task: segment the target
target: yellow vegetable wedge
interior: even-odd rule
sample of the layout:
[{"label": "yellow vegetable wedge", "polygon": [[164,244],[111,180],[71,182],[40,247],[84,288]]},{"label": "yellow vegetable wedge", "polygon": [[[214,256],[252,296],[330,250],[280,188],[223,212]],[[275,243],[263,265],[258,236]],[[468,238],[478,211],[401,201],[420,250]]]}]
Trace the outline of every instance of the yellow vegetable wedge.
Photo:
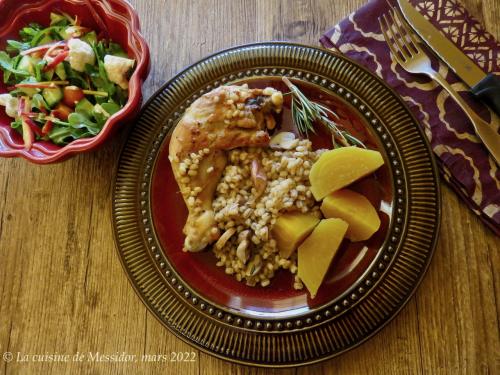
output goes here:
[{"label": "yellow vegetable wedge", "polygon": [[347,189],[343,189],[332,193],[325,197],[321,206],[321,210],[326,218],[340,218],[347,222],[349,225],[346,235],[352,242],[367,240],[379,229],[381,222],[377,212],[368,199],[361,194]]},{"label": "yellow vegetable wedge", "polygon": [[353,146],[351,147],[344,147],[327,151],[323,153],[317,161],[312,166],[309,177],[311,184],[311,192],[318,201],[322,199],[331,192],[338,190],[373,172],[384,164],[383,156],[377,151],[369,150]]},{"label": "yellow vegetable wedge", "polygon": [[278,217],[272,231],[273,238],[277,241],[277,246],[282,257],[287,258],[293,253],[301,242],[309,235],[320,220],[316,215],[309,213],[304,213],[293,212],[289,213],[286,213]]},{"label": "yellow vegetable wedge", "polygon": [[298,275],[307,288],[312,298],[316,296],[318,290],[337,251],[341,243],[348,228],[348,224],[344,220],[331,218],[322,220],[320,222],[302,244],[298,247]]}]

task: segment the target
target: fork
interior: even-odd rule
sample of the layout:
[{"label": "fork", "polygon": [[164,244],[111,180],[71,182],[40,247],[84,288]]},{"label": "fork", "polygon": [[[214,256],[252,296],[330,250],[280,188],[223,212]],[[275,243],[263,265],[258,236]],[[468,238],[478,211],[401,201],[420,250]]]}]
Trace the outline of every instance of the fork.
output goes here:
[{"label": "fork", "polygon": [[417,74],[425,74],[442,86],[458,104],[468,117],[472,123],[476,133],[482,141],[498,165],[500,165],[500,135],[485,121],[476,114],[465,101],[440,74],[431,67],[431,62],[427,54],[423,51],[412,32],[403,20],[403,17],[398,10],[391,6],[388,15],[384,14],[378,18],[381,30],[393,56],[397,63],[405,70],[410,73]]}]

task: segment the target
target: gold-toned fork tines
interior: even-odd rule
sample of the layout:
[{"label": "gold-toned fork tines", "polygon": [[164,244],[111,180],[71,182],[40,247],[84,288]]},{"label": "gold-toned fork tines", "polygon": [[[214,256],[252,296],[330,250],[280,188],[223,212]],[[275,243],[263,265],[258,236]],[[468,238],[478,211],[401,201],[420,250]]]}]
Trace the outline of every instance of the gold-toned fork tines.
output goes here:
[{"label": "gold-toned fork tines", "polygon": [[383,35],[391,51],[392,56],[401,67],[410,73],[417,74],[425,74],[441,85],[459,105],[466,114],[472,123],[476,133],[482,141],[498,165],[500,165],[500,135],[486,122],[475,113],[465,101],[439,73],[432,68],[430,59],[420,46],[416,38],[403,19],[402,15],[392,6],[387,14],[384,14],[378,18]]}]

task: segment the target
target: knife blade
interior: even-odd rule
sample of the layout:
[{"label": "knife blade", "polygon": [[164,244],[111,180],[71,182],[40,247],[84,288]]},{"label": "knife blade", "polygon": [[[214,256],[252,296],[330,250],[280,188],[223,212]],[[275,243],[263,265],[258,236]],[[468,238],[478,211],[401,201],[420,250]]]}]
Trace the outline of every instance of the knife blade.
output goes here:
[{"label": "knife blade", "polygon": [[439,58],[449,66],[471,89],[472,94],[481,100],[485,102],[500,116],[500,78],[491,73],[487,74],[479,67],[452,42],[448,39],[438,30],[406,0],[397,0],[401,11],[409,24],[425,43],[429,47],[437,54]]}]

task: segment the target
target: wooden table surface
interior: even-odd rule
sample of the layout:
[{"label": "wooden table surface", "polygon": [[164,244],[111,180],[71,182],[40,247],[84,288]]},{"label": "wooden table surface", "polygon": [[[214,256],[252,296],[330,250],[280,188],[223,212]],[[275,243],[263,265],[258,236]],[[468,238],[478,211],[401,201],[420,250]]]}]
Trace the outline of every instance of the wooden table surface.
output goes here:
[{"label": "wooden table surface", "polygon": [[[119,262],[112,234],[111,213],[112,180],[126,132],[122,133],[97,152],[79,156],[60,164],[40,167],[18,159],[0,160],[0,347],[0,355],[10,351],[15,358],[10,363],[0,359],[0,374],[262,374],[273,371],[230,364],[193,349],[170,333],[146,309],[131,287]],[[499,330],[500,278],[500,239],[487,230],[446,185],[442,185],[443,205],[440,239],[430,269],[414,297],[394,320],[370,341],[340,357],[317,365],[273,372],[283,374],[500,374],[500,334]],[[146,98],[183,67],[219,49],[253,41],[290,40],[316,45],[322,32],[362,5],[365,0],[278,1],[274,0],[247,1],[243,0],[193,1],[134,0],[133,4],[141,17],[143,32],[151,47],[152,70],[144,88]],[[62,361],[36,356],[86,353],[142,355],[165,354],[170,359],[171,352],[190,352],[195,350],[197,360],[186,363],[168,362]],[[496,37],[500,37],[500,2],[496,0],[466,0],[465,5]]]}]

